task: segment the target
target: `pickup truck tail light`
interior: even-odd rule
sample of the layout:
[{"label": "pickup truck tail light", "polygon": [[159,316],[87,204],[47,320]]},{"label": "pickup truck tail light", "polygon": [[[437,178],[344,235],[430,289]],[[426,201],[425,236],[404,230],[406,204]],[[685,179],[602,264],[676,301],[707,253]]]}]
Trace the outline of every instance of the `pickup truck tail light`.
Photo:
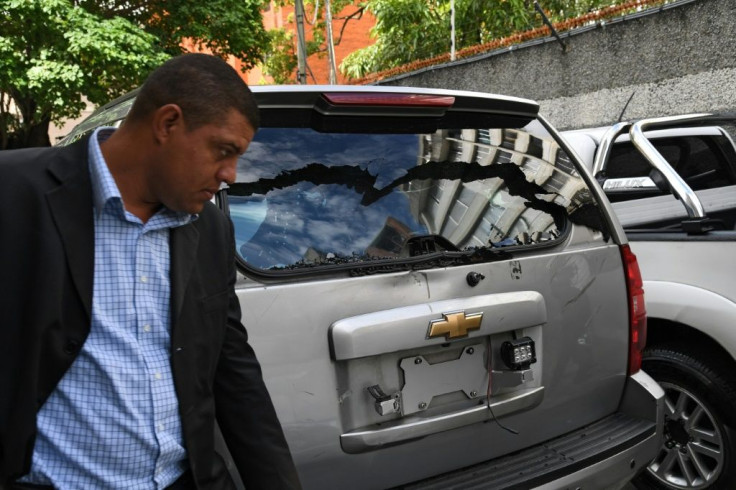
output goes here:
[{"label": "pickup truck tail light", "polygon": [[627,286],[629,309],[629,317],[630,321],[629,326],[629,353],[628,374],[634,374],[640,370],[642,361],[642,351],[645,347],[647,334],[647,319],[644,298],[643,282],[636,256],[630,249],[629,244],[621,246],[621,252],[624,263],[627,282]]}]

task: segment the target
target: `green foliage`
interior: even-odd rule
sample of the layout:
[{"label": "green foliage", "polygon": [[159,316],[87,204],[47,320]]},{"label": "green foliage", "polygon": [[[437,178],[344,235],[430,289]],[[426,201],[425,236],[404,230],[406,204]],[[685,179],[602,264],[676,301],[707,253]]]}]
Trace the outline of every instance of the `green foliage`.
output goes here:
[{"label": "green foliage", "polygon": [[270,47],[267,52],[262,68],[264,73],[271,76],[276,84],[283,84],[296,83],[293,75],[297,66],[297,59],[295,51],[295,34],[282,28],[269,30],[268,32],[271,42]]},{"label": "green foliage", "polygon": [[139,85],[150,71],[170,56],[182,53],[182,43],[203,47],[220,56],[232,55],[242,60],[244,70],[261,61],[269,40],[261,21],[262,0],[72,0],[0,0],[0,149],[49,144],[47,135],[49,122],[78,117],[85,106],[84,98],[95,104],[101,104]]},{"label": "green foliage", "polygon": [[370,73],[392,67],[384,63],[379,52],[380,47],[377,43],[352,52],[345,57],[339,67],[342,73],[349,78],[360,78]]},{"label": "green foliage", "polygon": [[261,8],[268,2],[265,0],[78,0],[74,2],[89,12],[106,19],[117,17],[123,17],[140,26],[156,38],[158,47],[170,55],[182,53],[182,43],[190,41],[199,46],[207,48],[213,53],[221,56],[232,55],[241,60],[244,69],[251,68],[261,61],[270,41],[262,23]]},{"label": "green foliage", "polygon": [[[376,23],[370,34],[376,39],[375,44],[354,52],[345,58],[339,69],[348,77],[359,78],[371,73],[389,69],[416,60],[429,58],[449,52],[451,48],[451,0],[366,0],[365,6],[376,18]],[[533,0],[454,0],[455,12],[456,50],[500,38],[541,25],[541,18],[534,9]],[[539,0],[553,22],[578,15],[603,6],[620,3],[625,0]]]},{"label": "green foliage", "polygon": [[101,103],[130,89],[151,69],[166,59],[166,55],[154,49],[155,38],[122,18],[102,19],[65,0],[0,0],[0,92],[5,103],[0,106],[0,142],[3,148],[10,146],[23,146],[27,143],[44,143],[43,134],[34,134],[34,128],[41,126],[48,130],[48,122],[78,116],[84,107],[83,94],[93,103]]}]

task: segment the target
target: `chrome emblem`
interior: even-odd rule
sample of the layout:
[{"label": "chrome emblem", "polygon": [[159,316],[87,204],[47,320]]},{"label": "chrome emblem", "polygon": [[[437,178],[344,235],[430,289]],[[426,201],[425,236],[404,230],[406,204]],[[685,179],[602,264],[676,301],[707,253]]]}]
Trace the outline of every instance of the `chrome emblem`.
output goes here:
[{"label": "chrome emblem", "polygon": [[454,312],[452,313],[443,313],[444,319],[430,321],[429,328],[428,338],[440,337],[444,335],[447,340],[467,336],[469,330],[475,330],[480,328],[483,314],[478,313],[467,315],[463,312]]}]

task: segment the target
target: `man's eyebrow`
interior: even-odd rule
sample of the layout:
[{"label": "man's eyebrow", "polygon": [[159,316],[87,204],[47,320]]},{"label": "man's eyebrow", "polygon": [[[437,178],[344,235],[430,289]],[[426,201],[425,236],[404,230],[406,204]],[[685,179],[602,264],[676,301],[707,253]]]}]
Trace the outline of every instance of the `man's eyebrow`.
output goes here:
[{"label": "man's eyebrow", "polygon": [[234,142],[230,141],[220,141],[222,142],[218,142],[219,146],[223,146],[228,147],[236,153],[240,155],[246,151],[242,149],[241,146]]}]

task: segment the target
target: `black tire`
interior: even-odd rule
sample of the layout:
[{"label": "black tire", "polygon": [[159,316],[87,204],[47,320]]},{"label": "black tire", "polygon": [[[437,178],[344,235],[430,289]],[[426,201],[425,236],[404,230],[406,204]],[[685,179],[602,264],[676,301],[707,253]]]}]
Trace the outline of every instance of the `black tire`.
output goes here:
[{"label": "black tire", "polygon": [[733,382],[727,375],[728,371],[711,355],[690,355],[681,347],[651,347],[644,351],[643,370],[657,381],[665,391],[666,397],[664,443],[658,455],[633,483],[640,489],[697,490],[703,489],[718,490],[736,489],[736,436],[734,420],[736,416],[736,390]]}]

